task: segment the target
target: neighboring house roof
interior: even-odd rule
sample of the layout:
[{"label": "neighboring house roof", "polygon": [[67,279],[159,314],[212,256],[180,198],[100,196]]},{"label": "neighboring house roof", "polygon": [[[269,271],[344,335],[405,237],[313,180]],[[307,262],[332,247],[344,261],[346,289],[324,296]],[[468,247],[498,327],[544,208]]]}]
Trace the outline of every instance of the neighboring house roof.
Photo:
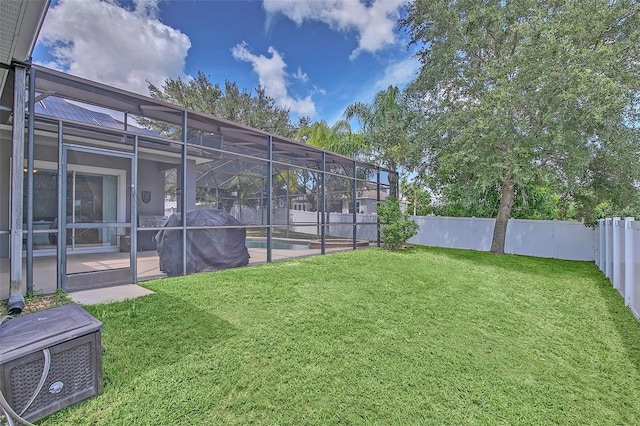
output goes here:
[{"label": "neighboring house roof", "polygon": [[[36,103],[35,110],[36,114],[41,114],[63,119],[76,121],[93,125],[122,130],[124,129],[124,123],[116,119],[109,114],[91,110],[71,103],[57,97],[51,96],[43,99]],[[159,137],[159,135],[151,130],[140,128],[127,124],[128,131],[144,135]]]}]

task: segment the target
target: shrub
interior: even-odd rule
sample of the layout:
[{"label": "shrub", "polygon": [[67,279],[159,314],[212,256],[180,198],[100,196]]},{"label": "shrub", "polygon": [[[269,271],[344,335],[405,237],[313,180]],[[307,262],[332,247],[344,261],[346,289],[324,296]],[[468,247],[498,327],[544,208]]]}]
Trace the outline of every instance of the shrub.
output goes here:
[{"label": "shrub", "polygon": [[401,211],[399,201],[394,197],[388,197],[385,201],[378,204],[378,214],[381,225],[380,237],[384,248],[388,250],[394,250],[405,244],[408,239],[417,234],[418,226],[410,217],[408,213]]}]

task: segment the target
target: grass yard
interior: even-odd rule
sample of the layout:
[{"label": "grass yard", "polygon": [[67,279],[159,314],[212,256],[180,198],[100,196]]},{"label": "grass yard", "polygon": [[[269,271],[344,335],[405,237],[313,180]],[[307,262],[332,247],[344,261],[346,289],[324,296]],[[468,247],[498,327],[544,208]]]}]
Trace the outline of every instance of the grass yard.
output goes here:
[{"label": "grass yard", "polygon": [[103,322],[103,393],[97,398],[48,417],[42,424],[86,425],[335,424],[578,424],[640,424],[640,327],[619,296],[593,264],[515,256],[499,257],[479,252],[417,247],[396,252],[375,249],[358,251],[144,283],[157,294],[142,299],[86,308]]}]

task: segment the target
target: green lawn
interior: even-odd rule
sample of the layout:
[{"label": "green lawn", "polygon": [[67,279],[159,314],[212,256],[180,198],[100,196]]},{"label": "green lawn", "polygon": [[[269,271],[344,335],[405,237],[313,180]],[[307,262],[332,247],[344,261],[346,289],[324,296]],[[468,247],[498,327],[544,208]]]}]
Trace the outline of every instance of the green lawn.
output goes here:
[{"label": "green lawn", "polygon": [[187,425],[232,424],[508,424],[603,424],[640,424],[640,326],[616,292],[592,263],[563,261],[516,256],[496,256],[479,252],[416,247],[396,252],[372,249],[144,283],[157,294],[139,300],[87,308],[103,322],[103,391],[100,397],[50,416],[42,424]]}]

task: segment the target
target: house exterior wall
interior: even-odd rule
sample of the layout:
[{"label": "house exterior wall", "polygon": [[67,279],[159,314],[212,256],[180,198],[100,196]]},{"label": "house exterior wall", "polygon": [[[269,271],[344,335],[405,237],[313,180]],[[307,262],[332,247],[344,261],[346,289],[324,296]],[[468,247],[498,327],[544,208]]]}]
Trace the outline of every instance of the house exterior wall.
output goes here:
[{"label": "house exterior wall", "polygon": [[[138,215],[164,215],[165,187],[164,167],[165,163],[140,159],[138,163],[137,211]],[[150,199],[148,203],[143,201],[142,196],[143,191],[150,191]]]}]

